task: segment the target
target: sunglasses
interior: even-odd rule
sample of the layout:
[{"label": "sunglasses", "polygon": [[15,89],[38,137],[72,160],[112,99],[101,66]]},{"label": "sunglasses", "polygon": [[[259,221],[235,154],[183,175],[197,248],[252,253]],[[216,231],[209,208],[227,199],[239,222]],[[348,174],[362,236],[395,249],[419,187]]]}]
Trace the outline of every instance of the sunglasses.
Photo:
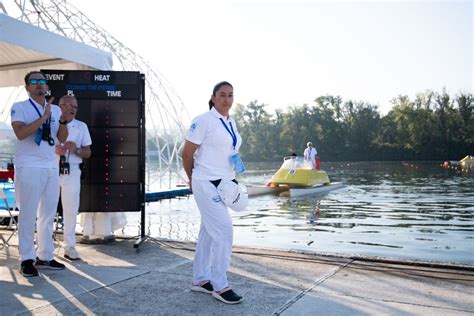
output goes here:
[{"label": "sunglasses", "polygon": [[45,79],[31,79],[29,80],[30,84],[36,85],[37,84],[45,85],[47,82],[47,80]]}]

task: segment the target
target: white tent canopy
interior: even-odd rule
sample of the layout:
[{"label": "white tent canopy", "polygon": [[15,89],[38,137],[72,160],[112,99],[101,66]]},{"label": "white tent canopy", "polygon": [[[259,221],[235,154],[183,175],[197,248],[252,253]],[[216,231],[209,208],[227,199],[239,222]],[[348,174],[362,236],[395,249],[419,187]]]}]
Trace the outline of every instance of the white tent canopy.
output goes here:
[{"label": "white tent canopy", "polygon": [[27,72],[43,68],[52,69],[83,70],[95,69],[100,70],[112,70],[112,54],[70,39],[21,21],[12,18],[4,14],[0,13],[0,87],[7,87],[24,85],[24,77]]}]

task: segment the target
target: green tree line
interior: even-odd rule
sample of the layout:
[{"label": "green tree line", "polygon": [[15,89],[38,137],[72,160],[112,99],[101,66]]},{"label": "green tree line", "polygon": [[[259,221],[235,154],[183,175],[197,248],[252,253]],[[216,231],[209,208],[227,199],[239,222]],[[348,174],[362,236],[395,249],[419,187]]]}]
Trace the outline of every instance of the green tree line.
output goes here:
[{"label": "green tree line", "polygon": [[469,154],[474,154],[474,103],[472,93],[459,93],[451,98],[444,89],[441,93],[430,91],[418,93],[413,101],[407,95],[400,95],[391,100],[392,108],[384,117],[378,111],[378,107],[367,102],[345,101],[339,96],[328,95],[317,97],[312,105],[293,106],[286,111],[278,110],[273,113],[268,112],[265,104],[254,101],[247,105],[236,104],[233,115],[244,141],[240,151],[246,161],[278,161],[294,152],[301,155],[308,141],[312,141],[322,159],[328,161],[385,160],[458,160]]}]

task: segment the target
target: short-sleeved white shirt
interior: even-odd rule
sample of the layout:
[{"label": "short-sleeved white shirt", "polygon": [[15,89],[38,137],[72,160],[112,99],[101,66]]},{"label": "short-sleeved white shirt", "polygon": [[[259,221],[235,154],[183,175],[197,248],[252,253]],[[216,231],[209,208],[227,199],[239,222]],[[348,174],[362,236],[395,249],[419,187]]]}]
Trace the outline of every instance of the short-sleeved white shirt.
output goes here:
[{"label": "short-sleeved white shirt", "polygon": [[305,159],[310,161],[312,166],[314,167],[315,165],[317,152],[315,148],[313,146],[311,149],[311,152],[309,148],[306,148],[304,151],[304,157]]},{"label": "short-sleeved white shirt", "polygon": [[[75,142],[77,147],[80,148],[86,146],[90,146],[92,143],[91,137],[86,123],[83,122],[76,119],[74,119],[69,123],[67,124],[68,130],[68,134],[67,141],[71,141]],[[68,162],[72,163],[76,163],[78,164],[82,162],[82,158],[72,153],[68,156]]]},{"label": "short-sleeved white shirt", "polygon": [[[41,141],[40,145],[35,144],[35,137],[36,133],[33,134],[17,142],[14,160],[15,167],[27,167],[50,168],[58,168],[58,165],[55,152],[55,146],[50,146],[47,141]],[[40,105],[31,99],[27,99],[27,100],[15,103],[13,105],[11,109],[11,122],[19,121],[24,123],[29,124],[38,119],[40,116],[32,105],[30,101],[31,100],[39,111],[42,116],[44,112],[44,105]],[[58,105],[51,105],[51,136],[57,145],[59,143],[57,135],[59,128],[59,120],[62,113]]]},{"label": "short-sleeved white shirt", "polygon": [[[235,179],[235,174],[231,157],[235,153],[237,153],[242,143],[242,139],[237,129],[236,123],[231,117],[227,118],[218,113],[213,107],[211,110],[197,117],[193,121],[185,139],[199,146],[195,153],[194,160],[194,166],[192,175],[193,179],[202,180]],[[235,149],[233,147],[233,140],[231,135],[226,129],[220,119],[222,118],[230,131],[230,123],[237,138]]]}]

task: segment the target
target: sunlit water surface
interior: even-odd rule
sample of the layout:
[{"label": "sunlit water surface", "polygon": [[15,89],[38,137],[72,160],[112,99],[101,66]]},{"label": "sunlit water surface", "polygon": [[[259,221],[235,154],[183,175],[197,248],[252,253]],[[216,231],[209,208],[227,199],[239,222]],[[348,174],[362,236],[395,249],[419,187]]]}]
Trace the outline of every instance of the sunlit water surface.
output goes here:
[{"label": "sunlit water surface", "polygon": [[[451,169],[446,170],[436,163],[381,163],[363,162],[358,163],[323,163],[323,168],[327,171],[331,181],[342,181],[347,187],[322,195],[308,196],[296,199],[274,195],[269,195],[252,198],[248,210],[241,213],[231,212],[234,225],[234,244],[261,247],[269,247],[351,255],[361,255],[443,262],[457,262],[474,265],[474,171],[463,172]],[[186,241],[197,241],[200,221],[199,212],[192,197],[149,203],[146,207],[146,232],[151,236]],[[262,164],[248,164],[249,171],[237,179],[243,184],[263,184],[279,167],[278,163]],[[139,213],[127,213],[128,223],[123,233],[127,235],[137,235],[139,231]]]}]

